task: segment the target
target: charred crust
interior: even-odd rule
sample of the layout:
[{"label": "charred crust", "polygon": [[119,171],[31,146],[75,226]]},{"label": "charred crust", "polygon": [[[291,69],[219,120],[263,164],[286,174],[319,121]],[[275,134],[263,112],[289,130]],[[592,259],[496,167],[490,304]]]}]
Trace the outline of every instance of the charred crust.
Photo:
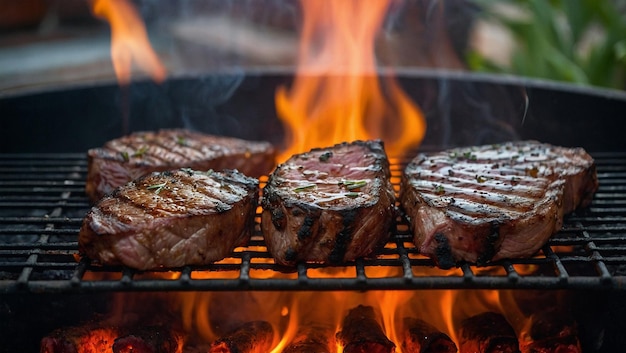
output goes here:
[{"label": "charred crust", "polygon": [[272,223],[277,230],[282,230],[285,228],[286,222],[286,218],[284,213],[282,209],[280,208],[274,208],[270,211]]},{"label": "charred crust", "polygon": [[297,235],[298,239],[302,240],[311,236],[312,234],[312,229],[316,220],[313,217],[307,216],[304,219],[304,220],[302,225],[298,231]]},{"label": "charred crust", "polygon": [[443,269],[448,269],[453,267],[457,264],[452,254],[451,247],[445,235],[441,233],[437,233],[434,237],[437,244],[435,251],[435,259],[439,267]]},{"label": "charred crust", "polygon": [[215,208],[218,213],[222,213],[227,211],[231,209],[231,206],[227,204],[222,202],[218,202],[215,207]]},{"label": "charred crust", "polygon": [[480,254],[477,259],[477,265],[484,265],[490,261],[496,253],[497,245],[499,241],[500,236],[499,229],[499,224],[492,222],[489,234],[485,239],[484,243],[483,250]]},{"label": "charred crust", "polygon": [[326,162],[333,156],[333,152],[331,151],[326,151],[321,154],[320,153],[319,160],[321,162]]},{"label": "charred crust", "polygon": [[261,204],[264,209],[272,209],[274,204],[275,205],[280,202],[280,198],[275,191],[274,188],[270,183],[269,181],[267,185],[264,189],[263,192],[263,196],[261,200]]},{"label": "charred crust", "polygon": [[357,215],[357,210],[349,210],[344,213],[342,223],[343,227],[341,231],[337,234],[334,247],[329,255],[329,259],[330,263],[339,263],[343,261],[345,254],[352,239],[354,223],[356,219]]},{"label": "charred crust", "polygon": [[284,258],[286,262],[293,262],[296,260],[297,256],[297,251],[294,249],[290,247],[285,251]]}]

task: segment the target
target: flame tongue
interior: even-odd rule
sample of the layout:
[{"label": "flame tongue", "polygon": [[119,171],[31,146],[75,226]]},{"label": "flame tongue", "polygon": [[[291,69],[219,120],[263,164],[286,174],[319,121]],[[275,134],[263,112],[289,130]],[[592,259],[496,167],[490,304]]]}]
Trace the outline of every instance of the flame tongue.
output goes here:
[{"label": "flame tongue", "polygon": [[412,103],[393,78],[389,77],[381,82],[378,78],[374,51],[375,36],[381,25],[391,0],[370,2],[358,1],[301,0],[304,18],[300,41],[299,61],[296,78],[289,92],[285,87],[279,87],[276,94],[276,105],[278,114],[285,124],[287,149],[279,159],[284,160],[293,154],[305,151],[314,147],[328,146],[345,141],[379,138],[385,141],[387,152],[393,156],[401,155],[407,148],[414,147],[421,141],[425,132],[425,123],[419,108]]},{"label": "flame tongue", "polygon": [[94,15],[107,20],[111,27],[111,54],[114,70],[119,83],[125,85],[130,82],[132,62],[136,63],[139,67],[147,72],[154,81],[161,82],[165,79],[166,73],[165,68],[150,44],[144,24],[133,5],[126,0],[94,0],[91,2]]}]

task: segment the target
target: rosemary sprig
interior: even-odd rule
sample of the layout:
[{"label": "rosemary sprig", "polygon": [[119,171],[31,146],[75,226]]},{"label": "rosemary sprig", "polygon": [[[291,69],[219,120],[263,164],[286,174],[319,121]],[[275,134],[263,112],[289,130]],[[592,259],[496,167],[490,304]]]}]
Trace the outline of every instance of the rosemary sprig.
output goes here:
[{"label": "rosemary sprig", "polygon": [[140,148],[132,154],[132,157],[143,157],[144,153],[145,154],[148,149],[148,147],[147,146],[143,146]]},{"label": "rosemary sprig", "polygon": [[359,196],[359,193],[357,192],[349,192],[343,195],[346,197],[353,198],[355,198]]},{"label": "rosemary sprig", "polygon": [[316,185],[314,184],[307,184],[309,185],[305,185],[294,188],[295,193],[296,192],[300,192],[303,191],[316,187]]},{"label": "rosemary sprig", "polygon": [[183,136],[177,136],[177,144],[183,146],[187,146],[187,139]]},{"label": "rosemary sprig", "polygon": [[120,154],[122,158],[125,162],[128,162],[129,160],[129,156],[128,152],[124,151],[120,152]]},{"label": "rosemary sprig", "polygon": [[339,184],[345,186],[347,190],[353,190],[358,189],[367,185],[367,181],[365,180],[344,180],[339,183]]},{"label": "rosemary sprig", "polygon": [[160,193],[161,190],[167,185],[167,181],[159,184],[148,185],[150,186],[146,187],[147,190],[155,190],[156,195],[157,194]]}]

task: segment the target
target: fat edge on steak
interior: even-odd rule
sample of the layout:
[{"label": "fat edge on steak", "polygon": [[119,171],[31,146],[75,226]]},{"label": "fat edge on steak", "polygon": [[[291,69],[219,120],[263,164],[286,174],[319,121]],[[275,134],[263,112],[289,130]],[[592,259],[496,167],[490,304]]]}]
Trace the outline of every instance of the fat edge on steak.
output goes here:
[{"label": "fat edge on steak", "polygon": [[567,148],[531,141],[520,141],[501,144],[453,149],[435,153],[418,155],[407,166],[401,180],[400,202],[405,212],[414,235],[414,242],[422,254],[432,258],[439,267],[449,268],[464,262],[481,264],[506,258],[519,258],[533,256],[555,232],[561,229],[564,215],[589,204],[598,186],[595,162],[582,148]]}]

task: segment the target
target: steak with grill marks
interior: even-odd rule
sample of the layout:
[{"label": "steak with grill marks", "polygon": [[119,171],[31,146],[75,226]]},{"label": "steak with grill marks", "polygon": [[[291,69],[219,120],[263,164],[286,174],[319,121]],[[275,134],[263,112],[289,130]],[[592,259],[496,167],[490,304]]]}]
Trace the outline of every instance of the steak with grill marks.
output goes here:
[{"label": "steak with grill marks", "polygon": [[298,262],[339,263],[370,255],[387,241],[396,216],[395,197],[390,178],[389,164],[382,141],[374,140],[338,144],[331,147],[314,149],[306,153],[294,155],[274,170],[264,188],[262,202],[263,209],[261,225],[268,249],[278,264],[293,265]]},{"label": "steak with grill marks", "polygon": [[139,270],[207,264],[227,257],[236,246],[245,246],[253,231],[255,211],[258,203],[259,181],[233,170],[200,172],[189,169],[180,169],[175,171],[155,172],[137,179],[119,188],[99,201],[85,217],[79,235],[79,252],[101,264],[114,265],[122,264]]},{"label": "steak with grill marks", "polygon": [[410,222],[415,244],[421,253],[432,258],[439,267],[448,268],[463,262],[482,264],[498,259],[528,257],[537,252],[562,225],[563,215],[588,205],[598,187],[598,182],[594,160],[582,148],[567,148],[531,141],[522,141],[466,148],[458,148],[430,154],[421,154],[414,158],[406,168],[401,180],[400,201]]},{"label": "steak with grill marks", "polygon": [[249,176],[256,177],[269,173],[275,166],[275,151],[271,143],[260,141],[250,141],[229,137],[208,135],[183,129],[166,129],[155,132],[138,132],[107,142],[102,148],[96,148],[88,150],[88,170],[86,186],[86,193],[94,203],[115,188],[139,177],[155,171],[164,171],[182,168],[191,168],[197,170],[212,170],[235,169]]}]

